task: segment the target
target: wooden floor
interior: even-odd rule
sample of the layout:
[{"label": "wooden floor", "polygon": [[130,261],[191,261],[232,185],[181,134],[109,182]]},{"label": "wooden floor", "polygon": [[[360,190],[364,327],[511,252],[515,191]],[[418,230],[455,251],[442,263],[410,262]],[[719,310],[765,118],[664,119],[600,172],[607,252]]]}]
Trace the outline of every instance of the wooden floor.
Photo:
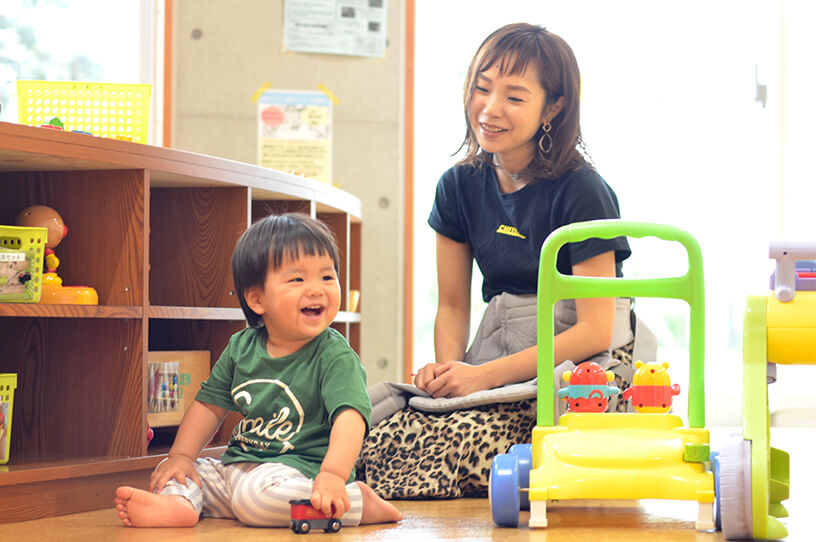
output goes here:
[{"label": "wooden floor", "polygon": [[[724,540],[721,533],[697,533],[694,528],[697,503],[668,501],[573,502],[553,503],[549,506],[549,527],[541,531],[526,528],[527,512],[521,512],[519,528],[498,528],[492,523],[488,499],[456,499],[443,501],[395,501],[405,518],[398,524],[345,528],[336,534],[314,533],[318,540],[421,542],[437,540],[498,541],[533,540],[556,541],[606,541],[641,542],[678,541],[711,542]],[[284,528],[266,529],[244,527],[235,521],[204,518],[196,527],[187,529],[140,529],[123,527],[113,507],[109,509],[41,520],[0,525],[0,540],[35,542],[107,541],[146,542],[163,541],[176,542],[209,541],[214,542],[268,540],[309,540]],[[816,428],[774,430],[774,445],[791,453],[791,495],[786,505],[791,515],[782,521],[789,527],[788,542],[808,542],[816,540],[816,469],[811,458],[816,445]]]}]

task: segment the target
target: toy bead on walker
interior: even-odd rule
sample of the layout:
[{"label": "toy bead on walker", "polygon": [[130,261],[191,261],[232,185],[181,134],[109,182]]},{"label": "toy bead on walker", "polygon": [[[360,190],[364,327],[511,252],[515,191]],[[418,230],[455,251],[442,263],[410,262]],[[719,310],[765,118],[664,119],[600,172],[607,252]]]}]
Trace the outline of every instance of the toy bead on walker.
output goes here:
[{"label": "toy bead on walker", "polygon": [[570,386],[558,391],[558,396],[567,401],[570,412],[606,412],[608,405],[608,398],[621,393],[618,387],[607,384],[614,379],[614,372],[605,370],[598,364],[593,362],[585,362],[580,364],[572,371],[568,371],[563,374],[564,379]]},{"label": "toy bead on walker", "polygon": [[638,360],[635,364],[636,370],[633,377],[633,385],[624,392],[622,397],[626,400],[631,398],[633,408],[639,413],[666,413],[672,408],[672,397],[680,394],[680,384],[671,384],[667,370],[669,366],[668,362],[659,363],[655,362],[645,363]]},{"label": "toy bead on walker", "polygon": [[35,205],[23,209],[18,215],[15,222],[18,226],[47,228],[48,234],[45,252],[44,271],[42,281],[42,296],[39,303],[52,304],[81,304],[94,305],[98,304],[98,295],[94,288],[83,286],[62,286],[62,280],[57,273],[60,261],[54,250],[68,233],[68,229],[59,213],[52,208],[44,205]]}]

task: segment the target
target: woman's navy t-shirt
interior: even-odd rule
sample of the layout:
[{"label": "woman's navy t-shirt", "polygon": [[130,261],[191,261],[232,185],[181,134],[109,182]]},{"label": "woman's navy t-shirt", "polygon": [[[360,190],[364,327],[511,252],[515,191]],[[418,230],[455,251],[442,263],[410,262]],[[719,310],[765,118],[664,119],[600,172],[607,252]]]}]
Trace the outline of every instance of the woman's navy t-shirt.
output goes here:
[{"label": "woman's navy t-shirt", "polygon": [[[556,228],[576,222],[599,219],[621,218],[616,195],[595,170],[587,166],[564,173],[560,178],[535,181],[512,193],[501,193],[494,168],[469,165],[457,165],[445,172],[438,183],[433,207],[428,222],[435,231],[455,241],[468,244],[484,278],[482,293],[485,302],[502,292],[520,295],[536,293],[540,250],[546,237]],[[564,274],[571,274],[572,265],[614,249],[617,275],[621,277],[621,262],[631,254],[626,237],[619,237],[610,240],[594,239],[565,245],[560,251],[557,260],[557,269]]]}]

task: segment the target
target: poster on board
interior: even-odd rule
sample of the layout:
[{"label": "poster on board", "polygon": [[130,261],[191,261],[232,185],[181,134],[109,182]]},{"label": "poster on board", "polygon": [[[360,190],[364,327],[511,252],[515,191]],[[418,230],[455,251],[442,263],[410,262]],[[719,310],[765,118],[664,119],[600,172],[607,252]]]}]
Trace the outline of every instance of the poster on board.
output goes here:
[{"label": "poster on board", "polygon": [[283,44],[285,49],[301,52],[364,56],[369,57],[384,57],[386,46],[387,0],[285,0],[284,12]]},{"label": "poster on board", "polygon": [[277,90],[265,90],[258,99],[258,162],[261,166],[289,173],[293,173],[332,184],[332,102],[325,93],[317,91]]}]

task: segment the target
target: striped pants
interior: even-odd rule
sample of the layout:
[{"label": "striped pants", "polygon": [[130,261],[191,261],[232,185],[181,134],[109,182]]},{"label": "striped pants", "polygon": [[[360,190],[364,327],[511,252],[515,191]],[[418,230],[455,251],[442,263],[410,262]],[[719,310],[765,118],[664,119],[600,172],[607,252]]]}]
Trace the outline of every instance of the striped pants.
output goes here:
[{"label": "striped pants", "polygon": [[[168,481],[161,493],[167,495],[181,495],[190,501],[200,516],[236,519],[245,525],[264,527],[290,526],[290,499],[309,499],[312,493],[313,481],[292,467],[277,463],[258,463],[242,462],[225,465],[218,458],[198,458],[195,466],[202,483],[201,488],[188,477],[186,486],[173,479]],[[362,495],[357,482],[345,485],[351,506],[342,518],[343,526],[359,526],[362,512]]]}]

